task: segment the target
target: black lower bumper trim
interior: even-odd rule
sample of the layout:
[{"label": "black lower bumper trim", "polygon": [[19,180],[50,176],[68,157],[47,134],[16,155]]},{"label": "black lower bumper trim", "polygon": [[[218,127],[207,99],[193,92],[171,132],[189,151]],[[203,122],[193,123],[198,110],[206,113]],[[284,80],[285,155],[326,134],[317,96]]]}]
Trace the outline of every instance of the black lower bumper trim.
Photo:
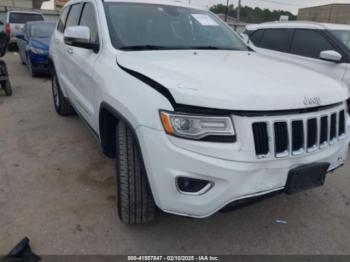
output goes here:
[{"label": "black lower bumper trim", "polygon": [[275,191],[271,193],[266,194],[259,196],[242,199],[232,202],[219,211],[222,213],[225,213],[234,211],[241,208],[246,207],[253,204],[260,202],[281,194],[285,192],[285,190],[278,190],[280,191]]}]

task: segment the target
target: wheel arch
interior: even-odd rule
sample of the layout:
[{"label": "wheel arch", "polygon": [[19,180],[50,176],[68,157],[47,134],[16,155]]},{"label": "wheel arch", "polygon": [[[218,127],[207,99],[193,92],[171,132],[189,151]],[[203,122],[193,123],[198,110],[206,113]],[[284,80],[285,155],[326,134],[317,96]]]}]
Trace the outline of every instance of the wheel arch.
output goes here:
[{"label": "wheel arch", "polygon": [[127,118],[112,106],[106,102],[102,102],[100,106],[99,117],[99,134],[101,146],[103,152],[107,157],[112,158],[117,158],[116,147],[116,127],[119,121],[123,121],[126,125],[131,131],[135,142],[139,150],[140,155],[140,159],[145,169],[146,177],[147,182],[151,191],[154,200],[154,193],[151,186],[147,170],[144,159],[140,142],[137,135],[135,127],[131,123]]},{"label": "wheel arch", "polygon": [[54,63],[51,57],[49,57],[48,60],[49,68],[49,72],[52,77],[53,71],[55,68]]},{"label": "wheel arch", "polygon": [[128,119],[121,113],[109,104],[106,102],[102,102],[100,106],[99,115],[99,133],[101,144],[102,149],[104,154],[110,158],[116,158],[116,151],[115,142],[116,144],[115,138],[116,126],[119,121],[123,121],[132,132],[135,141],[140,149],[141,150],[140,144],[134,127]]}]

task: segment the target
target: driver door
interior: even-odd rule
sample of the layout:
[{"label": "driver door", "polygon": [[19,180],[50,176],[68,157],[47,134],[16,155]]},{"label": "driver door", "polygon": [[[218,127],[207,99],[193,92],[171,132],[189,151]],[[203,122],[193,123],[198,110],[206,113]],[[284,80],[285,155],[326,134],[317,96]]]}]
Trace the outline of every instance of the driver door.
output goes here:
[{"label": "driver door", "polygon": [[[92,128],[97,129],[96,122],[94,118],[96,114],[96,110],[94,102],[94,91],[99,84],[96,79],[95,74],[95,64],[100,52],[73,46],[69,46],[65,44],[67,50],[69,54],[66,59],[67,63],[66,67],[67,73],[67,77],[70,81],[71,86],[70,90],[71,96],[74,100],[74,104],[79,113]],[[89,27],[90,31],[90,42],[97,44],[99,44],[99,38],[95,7],[93,1],[88,1],[83,4],[79,21],[77,25]]]}]

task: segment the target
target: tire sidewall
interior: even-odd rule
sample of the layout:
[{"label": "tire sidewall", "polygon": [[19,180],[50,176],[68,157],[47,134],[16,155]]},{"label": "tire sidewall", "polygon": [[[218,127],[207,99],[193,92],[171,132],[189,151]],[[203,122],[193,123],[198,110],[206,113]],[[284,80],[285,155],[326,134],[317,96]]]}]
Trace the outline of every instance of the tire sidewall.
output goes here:
[{"label": "tire sidewall", "polygon": [[11,85],[9,81],[8,80],[5,84],[4,82],[4,89],[7,96],[11,96],[12,94],[12,89]]},{"label": "tire sidewall", "polygon": [[121,204],[122,206],[121,199],[121,180],[120,176],[121,170],[120,165],[121,167],[121,161],[119,151],[120,153],[120,145],[118,139],[118,125],[121,123],[117,123],[116,132],[115,131],[116,139],[116,180],[117,187],[116,185],[117,195],[117,206],[118,216],[120,220],[122,220],[121,209]]},{"label": "tire sidewall", "polygon": [[26,62],[29,71],[32,77],[35,77],[36,74],[35,73],[33,70],[31,60],[28,54],[27,56],[27,64]]},{"label": "tire sidewall", "polygon": [[[60,86],[59,85],[57,76],[55,70],[52,70],[52,75],[51,79],[52,87],[52,96],[54,105],[56,112],[60,114],[61,111],[62,101]],[[55,91],[56,93],[57,91],[58,100],[58,104],[57,106],[55,95]],[[55,83],[56,84],[56,92],[55,90]]]}]

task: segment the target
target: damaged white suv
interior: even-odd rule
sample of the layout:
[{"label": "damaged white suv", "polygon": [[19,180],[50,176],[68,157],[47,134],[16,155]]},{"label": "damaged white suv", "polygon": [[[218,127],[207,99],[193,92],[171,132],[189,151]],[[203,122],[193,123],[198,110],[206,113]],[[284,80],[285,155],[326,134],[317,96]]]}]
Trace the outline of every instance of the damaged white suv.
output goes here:
[{"label": "damaged white suv", "polygon": [[64,9],[51,43],[50,54],[53,72],[52,83],[55,109],[61,115],[78,113],[96,137],[106,155],[117,159],[116,169],[119,217],[122,221],[129,224],[141,223],[153,220],[157,208],[170,213],[192,217],[203,218],[243,200],[278,192],[292,193],[322,185],[327,173],[343,165],[347,155],[350,131],[350,123],[345,102],[349,96],[347,87],[340,82],[296,66],[276,61],[250,51],[234,32],[210,12],[190,7],[173,1],[99,0],[72,0]]}]

